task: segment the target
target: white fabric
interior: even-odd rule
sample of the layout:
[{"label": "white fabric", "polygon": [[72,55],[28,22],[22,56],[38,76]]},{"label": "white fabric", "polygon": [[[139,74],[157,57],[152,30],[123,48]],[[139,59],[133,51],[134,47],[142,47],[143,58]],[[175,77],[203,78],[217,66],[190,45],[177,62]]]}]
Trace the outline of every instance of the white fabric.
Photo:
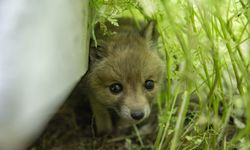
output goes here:
[{"label": "white fabric", "polygon": [[17,150],[24,149],[42,130],[52,115],[63,102],[79,79],[86,73],[88,58],[87,20],[88,12],[88,0],[80,0],[41,0],[0,0],[0,150]]}]

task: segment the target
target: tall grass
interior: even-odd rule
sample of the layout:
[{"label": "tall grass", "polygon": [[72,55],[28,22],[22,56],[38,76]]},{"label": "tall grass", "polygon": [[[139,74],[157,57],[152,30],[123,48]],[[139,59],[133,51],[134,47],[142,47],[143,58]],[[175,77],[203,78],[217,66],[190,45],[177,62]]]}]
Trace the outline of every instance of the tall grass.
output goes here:
[{"label": "tall grass", "polygon": [[160,37],[159,46],[166,56],[166,88],[161,94],[158,99],[159,113],[158,117],[159,119],[158,129],[154,147],[158,150],[163,149],[231,149],[235,148],[240,149],[250,149],[250,71],[249,67],[250,61],[250,41],[249,37],[250,29],[249,25],[250,11],[249,1],[245,0],[172,0],[147,0],[143,1],[129,0],[120,1],[118,0],[110,0],[104,1],[99,0],[91,2],[96,6],[97,13],[95,13],[94,23],[108,20],[116,24],[114,17],[131,14],[136,18],[143,16],[157,20]]},{"label": "tall grass", "polygon": [[[174,58],[171,55],[180,59],[177,64],[167,65],[169,67],[184,63],[182,70],[178,70],[166,68],[172,72],[167,75],[174,83],[167,88],[173,87],[184,87],[179,91],[172,90],[170,101],[176,101],[175,95],[180,94],[174,92],[184,92],[183,97],[179,99],[181,102],[180,106],[170,102],[168,103],[173,107],[166,107],[168,112],[172,112],[172,108],[176,106],[180,108],[177,115],[173,115],[172,118],[176,118],[172,127],[168,125],[170,122],[162,122],[159,131],[165,130],[165,132],[158,132],[158,138],[156,141],[156,149],[160,149],[167,147],[171,149],[194,149],[198,148],[207,149],[223,149],[240,148],[244,149],[249,148],[249,119],[250,115],[247,109],[250,101],[249,92],[249,21],[249,16],[245,13],[249,11],[249,2],[245,1],[177,1],[173,2],[169,1],[160,1],[157,6],[161,6],[160,11],[156,15],[159,22],[159,26],[163,43],[166,42],[164,47],[170,57],[168,59]],[[239,116],[235,116],[239,110],[245,112],[242,117],[246,117],[246,122],[243,127],[235,123]],[[168,131],[174,130],[173,137],[167,146],[163,144],[166,139]],[[196,111],[191,120],[184,125],[184,120],[188,118],[187,111],[191,112]],[[235,127],[228,126],[229,122],[233,115],[234,119]],[[198,106],[193,110],[190,103],[194,103]],[[192,95],[196,97],[193,101],[189,101]],[[241,106],[240,110],[235,107],[236,103]],[[227,128],[234,128],[235,131],[231,131]],[[174,72],[179,73],[178,77]],[[228,134],[233,134],[231,138]]]}]

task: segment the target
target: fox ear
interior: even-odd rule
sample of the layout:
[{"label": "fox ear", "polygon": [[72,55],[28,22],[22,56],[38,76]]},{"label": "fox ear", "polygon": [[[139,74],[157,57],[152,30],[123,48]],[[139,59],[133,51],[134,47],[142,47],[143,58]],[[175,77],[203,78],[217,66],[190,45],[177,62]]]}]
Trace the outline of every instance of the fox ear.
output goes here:
[{"label": "fox ear", "polygon": [[152,20],[148,22],[146,26],[145,26],[141,32],[141,34],[147,41],[151,41],[156,42],[159,36],[159,34],[156,28],[156,21],[154,20]]},{"label": "fox ear", "polygon": [[95,46],[94,42],[91,38],[89,53],[90,60],[90,64],[92,64],[97,61],[103,59],[101,58],[105,57],[105,54],[104,49],[100,44]]}]

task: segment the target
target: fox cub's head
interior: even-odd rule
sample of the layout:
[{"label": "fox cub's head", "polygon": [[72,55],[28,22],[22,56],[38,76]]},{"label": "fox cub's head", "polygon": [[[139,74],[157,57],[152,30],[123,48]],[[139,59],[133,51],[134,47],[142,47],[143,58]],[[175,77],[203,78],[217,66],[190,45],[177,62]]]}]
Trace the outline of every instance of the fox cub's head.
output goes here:
[{"label": "fox cub's head", "polygon": [[118,29],[112,29],[117,33],[112,35],[100,37],[97,37],[98,47],[92,47],[90,50],[90,68],[88,78],[91,95],[96,100],[107,107],[115,110],[119,116],[131,122],[138,122],[148,117],[150,113],[150,105],[160,88],[164,68],[164,64],[158,55],[155,47],[157,38],[156,35],[155,22],[150,22],[141,30],[139,30],[134,27],[128,25],[124,25],[120,23]]}]

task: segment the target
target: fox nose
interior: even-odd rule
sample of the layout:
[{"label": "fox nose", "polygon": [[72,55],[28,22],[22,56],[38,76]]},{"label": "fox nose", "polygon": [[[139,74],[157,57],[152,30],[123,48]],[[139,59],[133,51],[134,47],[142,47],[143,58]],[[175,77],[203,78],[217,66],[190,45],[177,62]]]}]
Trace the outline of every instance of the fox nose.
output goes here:
[{"label": "fox nose", "polygon": [[144,112],[138,111],[133,112],[131,113],[131,117],[135,120],[141,120],[144,116]]}]

